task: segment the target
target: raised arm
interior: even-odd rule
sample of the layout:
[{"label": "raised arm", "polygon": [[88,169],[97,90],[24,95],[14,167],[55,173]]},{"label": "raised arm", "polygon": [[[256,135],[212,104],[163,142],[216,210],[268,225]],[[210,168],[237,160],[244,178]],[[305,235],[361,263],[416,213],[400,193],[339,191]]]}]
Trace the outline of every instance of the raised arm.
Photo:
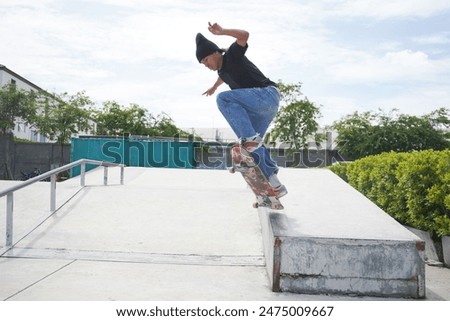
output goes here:
[{"label": "raised arm", "polygon": [[212,33],[216,35],[225,35],[230,36],[236,38],[236,42],[241,46],[244,47],[248,44],[247,43],[249,36],[249,32],[245,31],[246,30],[234,29],[229,29],[223,28],[219,25],[216,23],[212,24],[209,22],[208,30]]}]

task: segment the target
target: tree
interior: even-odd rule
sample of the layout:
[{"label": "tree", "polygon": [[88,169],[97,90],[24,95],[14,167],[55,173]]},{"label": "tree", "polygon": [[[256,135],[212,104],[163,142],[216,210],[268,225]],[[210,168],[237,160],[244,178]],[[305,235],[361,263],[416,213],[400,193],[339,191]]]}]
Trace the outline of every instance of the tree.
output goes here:
[{"label": "tree", "polygon": [[[36,114],[35,93],[17,89],[15,84],[8,84],[0,88],[0,136],[7,135],[13,128],[14,130],[16,120],[19,119],[28,124],[32,122]],[[7,138],[5,148],[5,159],[6,173],[8,178],[12,178],[12,173],[9,164],[11,163],[10,156],[11,156],[9,140]]]},{"label": "tree", "polygon": [[281,107],[277,115],[274,120],[274,126],[270,134],[270,139],[274,141],[279,140],[284,143],[287,143],[291,152],[307,147],[308,142],[308,138],[314,135],[315,140],[318,144],[324,139],[323,135],[317,133],[318,127],[317,119],[320,115],[320,109],[306,98],[300,100],[301,92],[301,84],[285,84],[280,81],[278,85],[281,95],[280,99]]},{"label": "tree", "polygon": [[368,145],[370,145],[369,133],[372,128],[372,122],[374,117],[372,113],[366,112],[360,115],[357,111],[352,114],[347,116],[339,121],[333,123],[332,128],[338,131],[338,137],[336,140],[339,151],[348,157],[355,159],[369,155]]},{"label": "tree", "polygon": [[97,111],[95,119],[97,123],[97,135],[120,135],[128,134],[146,136],[176,137],[189,137],[188,133],[184,132],[176,126],[170,116],[164,113],[154,116],[147,110],[136,104],[131,104],[127,108],[113,101],[108,101],[103,103],[103,108]]},{"label": "tree", "polygon": [[347,116],[338,121],[334,122],[333,127],[338,132],[337,145],[341,153],[352,159],[356,159],[370,155],[374,155],[389,151],[402,152],[418,151],[428,149],[441,150],[450,147],[449,134],[445,129],[449,127],[450,122],[449,117],[449,110],[442,108],[420,117],[402,114],[398,114],[396,110],[392,110],[389,114],[369,112],[365,112],[361,114],[357,112]]},{"label": "tree", "polygon": [[59,95],[55,94],[51,95],[46,92],[41,92],[39,99],[40,108],[35,120],[35,125],[40,133],[60,144],[60,158],[61,166],[64,159],[64,151],[63,144],[69,142],[72,136],[80,132],[90,130],[92,125],[89,108],[93,105],[91,101],[82,91],[74,95],[69,95],[65,93]]},{"label": "tree", "polygon": [[7,84],[0,89],[0,135],[4,135],[14,128],[15,126],[16,119],[19,118],[28,124],[33,122],[36,112],[36,100],[35,102],[36,93],[31,91],[19,90],[17,89],[15,84]]},{"label": "tree", "polygon": [[89,97],[87,97],[83,91],[73,95],[65,93],[59,95],[55,94],[51,95],[47,93],[41,93],[40,102],[42,106],[36,118],[36,126],[40,133],[51,139],[61,144],[69,142],[72,136],[80,132],[92,129],[90,110],[92,103]]},{"label": "tree", "polygon": [[114,101],[107,101],[103,103],[103,109],[96,111],[95,119],[97,123],[97,135],[122,135],[126,134],[141,135],[147,135],[146,131],[149,125],[152,115],[145,109],[136,104],[132,104],[128,107],[123,106]]}]

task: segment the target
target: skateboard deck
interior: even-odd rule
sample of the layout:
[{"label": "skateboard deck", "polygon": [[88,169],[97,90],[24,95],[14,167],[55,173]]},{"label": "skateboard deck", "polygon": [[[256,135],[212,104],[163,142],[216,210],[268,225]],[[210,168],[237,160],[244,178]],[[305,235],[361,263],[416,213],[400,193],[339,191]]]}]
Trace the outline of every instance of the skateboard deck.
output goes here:
[{"label": "skateboard deck", "polygon": [[277,196],[277,194],[268,181],[257,164],[255,162],[253,158],[246,150],[242,149],[240,145],[236,145],[231,148],[232,167],[228,170],[232,173],[239,172],[241,173],[243,177],[254,193],[256,197],[256,201],[253,205],[253,207],[267,207],[273,209],[280,210],[284,208]]}]

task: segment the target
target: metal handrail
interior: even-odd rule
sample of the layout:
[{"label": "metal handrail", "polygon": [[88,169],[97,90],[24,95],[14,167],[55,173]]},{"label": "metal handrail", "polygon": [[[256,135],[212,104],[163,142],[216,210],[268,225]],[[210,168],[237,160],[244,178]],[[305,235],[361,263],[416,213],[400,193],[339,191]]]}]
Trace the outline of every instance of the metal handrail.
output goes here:
[{"label": "metal handrail", "polygon": [[124,165],[108,162],[86,159],[81,159],[76,161],[52,170],[35,177],[28,179],[28,180],[6,189],[0,192],[0,198],[6,195],[6,247],[11,248],[13,240],[13,214],[14,192],[40,181],[50,178],[50,211],[54,212],[56,208],[56,177],[60,172],[64,172],[77,166],[81,166],[80,179],[80,184],[83,188],[85,185],[86,164],[102,166],[104,167],[104,180],[103,178],[104,185],[107,185],[108,179],[108,167],[112,167],[117,166],[121,167],[120,178],[120,184],[123,185],[124,181]]}]

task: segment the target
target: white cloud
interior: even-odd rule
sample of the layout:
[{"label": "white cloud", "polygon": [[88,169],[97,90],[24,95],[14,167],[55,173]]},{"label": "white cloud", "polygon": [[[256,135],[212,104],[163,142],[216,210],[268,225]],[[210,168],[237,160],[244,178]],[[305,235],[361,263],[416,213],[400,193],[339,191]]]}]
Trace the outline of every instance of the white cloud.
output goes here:
[{"label": "white cloud", "polygon": [[427,54],[421,51],[401,50],[402,51],[388,52],[380,57],[362,53],[355,53],[352,58],[336,63],[331,66],[329,75],[338,81],[353,82],[371,82],[384,83],[388,84],[398,82],[404,82],[409,83],[413,81],[433,81],[437,79],[442,75],[447,76],[450,71],[450,66],[447,61],[436,61],[430,60]]},{"label": "white cloud", "polygon": [[370,17],[378,19],[413,17],[413,18],[428,17],[450,9],[450,1],[446,0],[430,0],[426,1],[420,0],[411,0],[407,1],[401,0],[339,0],[335,1],[330,1],[334,6],[334,14],[351,17]]},{"label": "white cloud", "polygon": [[373,101],[373,106],[383,107],[387,110],[398,108],[401,113],[416,115],[424,115],[430,113],[435,110],[442,107],[448,107],[449,97],[449,91],[447,86],[443,85],[431,85],[424,84],[424,85],[412,88],[406,89],[389,98],[381,97]]},{"label": "white cloud", "polygon": [[443,45],[450,44],[450,34],[448,33],[444,33],[440,34],[435,34],[427,36],[415,37],[412,38],[413,41],[419,44],[424,45]]},{"label": "white cloud", "polygon": [[13,1],[4,1],[1,6],[1,7],[9,10],[13,9],[22,8],[47,9],[51,6],[56,5],[61,1],[55,0],[38,0],[34,1],[24,0],[17,0]]},{"label": "white cloud", "polygon": [[351,113],[356,110],[361,110],[362,107],[359,103],[355,97],[351,97],[328,95],[322,96],[317,98],[323,106],[321,110],[322,118],[318,121],[322,126],[330,125],[335,121],[346,115]]},{"label": "white cloud", "polygon": [[[215,81],[217,76],[200,65],[195,58],[195,33],[201,32],[222,47],[230,46],[233,38],[214,36],[207,31],[207,21],[217,22],[226,27],[245,28],[251,32],[248,56],[271,79],[307,83],[305,95],[322,106],[325,114],[349,113],[364,105],[371,95],[358,85],[417,87],[417,83],[430,85],[440,84],[440,103],[450,105],[450,93],[442,93],[442,88],[450,87],[450,58],[445,46],[449,44],[449,34],[441,28],[425,30],[429,37],[412,35],[393,37],[372,45],[371,51],[355,42],[350,46],[334,36],[342,32],[329,22],[344,21],[358,29],[361,20],[382,24],[384,19],[411,18],[418,19],[449,10],[450,1],[426,1],[310,0],[251,1],[231,0],[225,2],[193,0],[148,1],[140,0],[88,0],[68,1],[64,0],[28,1],[21,0],[0,3],[2,46],[0,62],[38,85],[51,91],[72,93],[83,90],[96,101],[115,100],[125,105],[134,102],[156,111],[164,110],[183,127],[207,127],[214,123],[227,126],[216,107],[214,96],[206,98],[200,95]],[[380,98],[387,104],[392,97],[393,106],[400,98],[387,95]],[[330,91],[335,88],[344,86],[347,92]],[[440,55],[430,49],[439,44]],[[410,44],[427,45],[425,49]],[[430,93],[426,97],[422,102],[433,97]]]}]

